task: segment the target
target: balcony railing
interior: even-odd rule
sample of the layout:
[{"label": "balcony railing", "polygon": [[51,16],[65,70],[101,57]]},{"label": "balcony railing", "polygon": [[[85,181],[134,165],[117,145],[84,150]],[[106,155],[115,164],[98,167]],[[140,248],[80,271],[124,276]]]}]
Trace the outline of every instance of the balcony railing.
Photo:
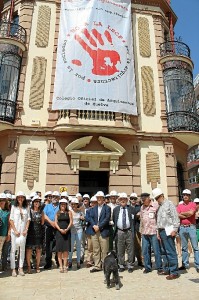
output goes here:
[{"label": "balcony railing", "polygon": [[21,26],[20,25],[9,22],[4,21],[0,21],[0,38],[11,38],[20,42],[24,44],[25,44],[26,40],[26,30]]},{"label": "balcony railing", "polygon": [[[108,121],[114,121],[116,120],[114,112],[98,111],[80,110],[78,111],[77,112],[77,118],[80,120],[89,120]],[[59,113],[58,119],[65,119],[70,117],[70,110],[60,110]],[[126,122],[130,122],[130,116],[126,114],[122,114],[122,121]]]},{"label": "balcony railing", "polygon": [[175,112],[167,113],[168,126],[168,130],[171,132],[176,131],[192,131],[199,132],[199,115],[196,114],[191,112],[177,111],[179,112]]},{"label": "balcony railing", "polygon": [[16,103],[12,101],[4,99],[0,99],[0,120],[5,121],[12,123],[14,123],[15,117],[16,107]]},{"label": "balcony railing", "polygon": [[160,44],[160,51],[161,57],[167,56],[171,56],[174,55],[181,56],[179,55],[185,56],[190,58],[190,49],[185,43],[178,41],[167,41],[167,42]]}]

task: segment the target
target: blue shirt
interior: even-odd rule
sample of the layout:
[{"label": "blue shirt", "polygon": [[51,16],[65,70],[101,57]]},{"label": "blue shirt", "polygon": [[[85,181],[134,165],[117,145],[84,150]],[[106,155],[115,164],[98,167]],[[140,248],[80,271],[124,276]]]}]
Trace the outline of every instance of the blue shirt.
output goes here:
[{"label": "blue shirt", "polygon": [[55,220],[55,216],[59,209],[59,205],[55,206],[54,207],[52,203],[48,204],[47,204],[44,209],[44,211],[43,209],[45,215],[52,221],[54,222]]}]

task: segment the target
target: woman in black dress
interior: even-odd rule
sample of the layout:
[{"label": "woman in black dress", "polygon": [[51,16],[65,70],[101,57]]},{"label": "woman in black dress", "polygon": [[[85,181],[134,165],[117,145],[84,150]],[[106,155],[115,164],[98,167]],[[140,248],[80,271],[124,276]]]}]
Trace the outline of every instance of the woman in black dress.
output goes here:
[{"label": "woman in black dress", "polygon": [[56,215],[55,218],[55,225],[57,229],[56,236],[56,250],[58,257],[59,264],[61,273],[66,272],[67,272],[68,268],[67,269],[68,258],[68,254],[70,250],[71,246],[71,239],[70,228],[72,225],[72,213],[69,211],[68,206],[68,201],[65,199],[61,199],[59,202],[59,210]]},{"label": "woman in black dress", "polygon": [[42,245],[43,241],[42,240],[43,236],[43,232],[42,228],[44,223],[44,214],[42,210],[41,212],[41,198],[37,195],[33,198],[32,203],[32,207],[30,211],[30,213],[31,219],[27,236],[26,245],[26,257],[28,268],[28,273],[31,274],[31,262],[32,250],[36,248],[36,272],[39,273],[40,271],[39,267],[40,263]]}]

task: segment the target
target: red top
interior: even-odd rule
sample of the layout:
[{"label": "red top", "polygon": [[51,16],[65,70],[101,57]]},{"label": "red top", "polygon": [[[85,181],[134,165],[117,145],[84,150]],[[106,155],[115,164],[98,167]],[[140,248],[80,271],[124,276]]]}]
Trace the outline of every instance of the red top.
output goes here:
[{"label": "red top", "polygon": [[[196,203],[192,202],[190,202],[187,204],[186,205],[183,201],[183,203],[178,205],[177,208],[177,212],[179,213],[188,212],[190,210],[194,210],[192,211],[196,212]],[[196,224],[195,216],[195,212],[191,217],[186,217],[188,218],[182,219],[180,217],[180,223],[181,225],[185,225]]]}]

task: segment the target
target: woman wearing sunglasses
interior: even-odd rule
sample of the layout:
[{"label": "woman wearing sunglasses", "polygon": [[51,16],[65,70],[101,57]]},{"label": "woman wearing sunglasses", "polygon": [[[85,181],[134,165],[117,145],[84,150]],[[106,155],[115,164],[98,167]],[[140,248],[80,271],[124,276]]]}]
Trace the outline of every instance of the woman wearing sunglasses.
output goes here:
[{"label": "woman wearing sunglasses", "polygon": [[81,244],[83,232],[83,227],[84,215],[79,209],[79,202],[77,198],[72,198],[71,203],[72,211],[71,209],[73,220],[73,224],[71,228],[71,251],[69,254],[69,264],[68,266],[70,270],[72,267],[72,257],[74,249],[74,243],[76,242],[77,262],[77,269],[80,269],[81,248]]},{"label": "woman wearing sunglasses", "polygon": [[11,235],[11,251],[10,258],[11,262],[12,276],[16,278],[17,275],[15,267],[15,253],[17,249],[20,249],[19,264],[18,275],[24,276],[23,268],[25,253],[25,249],[26,239],[30,221],[30,212],[26,199],[24,192],[18,192],[16,196],[15,204],[12,206],[10,215]]},{"label": "woman wearing sunglasses", "polygon": [[35,249],[36,251],[36,272],[38,273],[40,272],[39,265],[40,267],[41,252],[43,240],[43,231],[42,227],[44,223],[44,214],[41,210],[41,198],[37,195],[35,195],[32,201],[32,207],[30,211],[30,215],[31,219],[27,237],[26,244],[26,257],[28,268],[28,273],[31,274],[31,262],[32,250]]}]

